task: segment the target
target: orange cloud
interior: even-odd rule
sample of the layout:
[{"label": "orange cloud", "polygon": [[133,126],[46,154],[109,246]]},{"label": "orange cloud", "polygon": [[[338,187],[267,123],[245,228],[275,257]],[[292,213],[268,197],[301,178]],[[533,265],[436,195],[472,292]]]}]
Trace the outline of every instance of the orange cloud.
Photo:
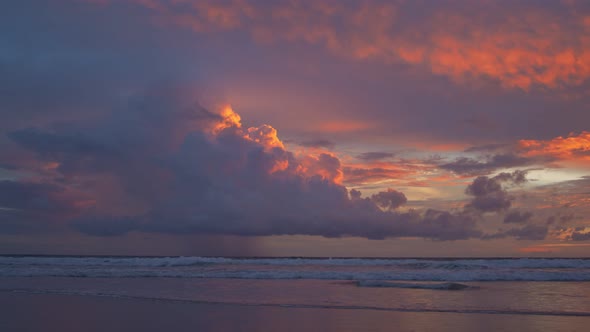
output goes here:
[{"label": "orange cloud", "polygon": [[[528,90],[534,87],[557,89],[570,86],[579,86],[590,78],[590,16],[578,12],[573,4],[555,4],[560,10],[535,5],[527,6],[516,4],[506,6],[493,3],[466,2],[461,10],[449,10],[440,5],[434,5],[416,16],[409,2],[386,3],[368,0],[350,3],[332,0],[322,1],[275,1],[264,5],[246,0],[216,1],[208,0],[127,0],[152,11],[154,20],[161,24],[182,26],[199,33],[209,33],[232,30],[246,30],[258,42],[303,42],[324,47],[333,54],[353,59],[379,61],[385,63],[402,63],[423,66],[435,74],[445,75],[460,83],[483,78],[490,78],[499,82],[503,87]],[[102,0],[98,2],[107,4],[108,0]]]},{"label": "orange cloud", "polygon": [[221,121],[217,122],[212,129],[213,133],[216,134],[224,130],[225,129],[233,127],[237,128],[241,128],[241,117],[237,113],[233,111],[232,107],[229,105],[225,105],[227,106],[222,107],[218,114],[221,116]]},{"label": "orange cloud", "polygon": [[[419,160],[398,160],[396,161],[376,161],[364,163],[345,163],[344,168],[344,183],[350,186],[381,185],[386,182],[389,183],[395,182],[395,185],[400,186],[418,187],[447,186],[457,185],[455,177],[447,174],[441,174],[437,172],[434,165],[425,163]],[[459,185],[464,186],[461,182]]]},{"label": "orange cloud", "polygon": [[394,180],[402,178],[406,178],[415,174],[415,172],[392,165],[389,167],[350,167],[348,166],[344,168],[344,178],[346,184],[354,186],[372,184],[388,180]]},{"label": "orange cloud", "polygon": [[456,15],[452,13],[440,13],[434,20],[436,26],[442,26],[446,22],[454,22],[441,31],[430,36],[429,59],[433,72],[448,75],[458,80],[467,79],[471,76],[480,76],[498,79],[504,86],[521,88],[526,90],[535,85],[553,88],[563,85],[580,85],[590,76],[590,41],[585,35],[589,32],[579,17],[570,17],[566,20],[550,12],[531,7],[526,13],[503,13],[506,17],[488,25],[478,23],[500,13],[481,14],[471,17]]},{"label": "orange cloud", "polygon": [[304,156],[301,160],[301,165],[298,171],[302,174],[308,177],[315,176],[319,176],[324,179],[339,184],[341,184],[343,180],[343,173],[340,161],[336,156],[330,153],[321,153],[319,156],[311,155]]},{"label": "orange cloud", "polygon": [[217,135],[224,130],[232,128],[239,131],[244,138],[260,144],[267,149],[278,147],[284,149],[284,145],[278,136],[277,130],[270,125],[264,124],[258,127],[251,127],[245,130],[242,130],[241,116],[234,111],[230,105],[226,105],[219,110],[218,113],[220,119],[212,125],[211,131],[213,135]]},{"label": "orange cloud", "polygon": [[259,127],[251,127],[247,130],[249,138],[254,141],[261,144],[267,148],[271,148],[278,147],[283,149],[285,148],[283,142],[278,138],[278,134],[276,129],[269,125],[265,124]]},{"label": "orange cloud", "polygon": [[311,177],[318,176],[325,180],[338,184],[341,184],[343,180],[343,173],[340,161],[335,155],[330,152],[323,150],[313,150],[303,151],[296,156],[287,152],[283,143],[278,136],[277,130],[270,125],[264,124],[258,127],[251,127],[247,129],[242,129],[241,117],[229,106],[224,106],[218,111],[219,119],[211,124],[210,133],[214,139],[226,130],[231,130],[235,134],[247,140],[258,144],[267,151],[275,152],[275,158],[271,160],[273,164],[267,169],[270,174],[278,174],[285,172],[306,177]]},{"label": "orange cloud", "polygon": [[562,160],[581,161],[590,161],[590,132],[585,131],[577,135],[571,134],[567,137],[559,137],[549,140],[521,140],[517,143],[519,148],[525,156],[547,156],[557,158]]}]

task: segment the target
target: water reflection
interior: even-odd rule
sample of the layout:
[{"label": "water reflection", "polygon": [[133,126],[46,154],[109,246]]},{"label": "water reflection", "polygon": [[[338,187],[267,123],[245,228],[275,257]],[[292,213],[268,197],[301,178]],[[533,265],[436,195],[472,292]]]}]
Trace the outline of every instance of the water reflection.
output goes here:
[{"label": "water reflection", "polygon": [[483,314],[396,312],[372,310],[293,308],[256,306],[218,305],[147,300],[119,299],[85,296],[44,295],[18,294],[2,292],[0,296],[0,330],[5,331],[54,331],[73,332],[124,331],[128,332],[139,331],[282,331],[441,331],[584,331],[589,318],[581,317],[535,316]]}]

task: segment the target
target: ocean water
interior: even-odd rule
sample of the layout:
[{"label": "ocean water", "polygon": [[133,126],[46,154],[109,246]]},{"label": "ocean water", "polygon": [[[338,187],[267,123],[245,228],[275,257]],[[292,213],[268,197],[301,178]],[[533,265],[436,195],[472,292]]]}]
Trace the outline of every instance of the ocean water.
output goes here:
[{"label": "ocean water", "polygon": [[228,304],[244,306],[310,308],[389,311],[538,316],[574,316],[590,318],[590,259],[545,259],[529,258],[507,259],[419,259],[325,258],[221,258],[199,257],[44,257],[36,256],[18,257],[2,256],[0,260],[0,292],[42,294],[58,294],[214,304]]}]

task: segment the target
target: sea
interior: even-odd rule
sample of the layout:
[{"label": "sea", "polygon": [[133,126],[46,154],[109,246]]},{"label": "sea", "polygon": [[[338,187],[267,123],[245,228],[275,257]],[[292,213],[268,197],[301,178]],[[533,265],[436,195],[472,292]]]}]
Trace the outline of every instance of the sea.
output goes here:
[{"label": "sea", "polygon": [[427,312],[499,315],[586,317],[590,320],[590,259],[570,258],[350,258],[316,258],[296,257],[274,258],[189,257],[0,256],[0,292],[19,294],[53,294],[213,304],[227,304],[244,306],[390,311],[395,312]]}]

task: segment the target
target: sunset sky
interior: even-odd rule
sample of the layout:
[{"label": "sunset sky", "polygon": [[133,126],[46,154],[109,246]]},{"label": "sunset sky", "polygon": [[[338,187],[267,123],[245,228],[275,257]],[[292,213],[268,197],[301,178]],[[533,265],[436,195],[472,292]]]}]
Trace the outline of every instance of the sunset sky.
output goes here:
[{"label": "sunset sky", "polygon": [[590,2],[579,0],[478,1],[466,0],[366,1],[248,0],[18,0],[2,6],[0,25],[0,254],[208,255],[307,256],[588,256],[590,245]]}]

